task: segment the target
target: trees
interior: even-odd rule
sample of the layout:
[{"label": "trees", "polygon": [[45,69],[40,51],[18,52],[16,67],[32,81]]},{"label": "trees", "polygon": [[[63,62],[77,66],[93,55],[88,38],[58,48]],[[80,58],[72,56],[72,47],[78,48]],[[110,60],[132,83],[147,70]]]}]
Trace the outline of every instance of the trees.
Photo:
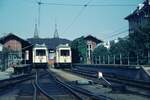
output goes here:
[{"label": "trees", "polygon": [[132,43],[132,52],[133,52],[135,56],[133,56],[138,58],[140,62],[138,62],[136,63],[143,64],[148,64],[149,61],[149,65],[150,63],[150,61],[147,60],[149,60],[150,56],[149,58],[150,44],[150,27],[147,27],[143,25],[141,28],[141,26],[135,27],[134,32],[135,33],[130,33],[129,36],[129,40],[131,45]]},{"label": "trees", "polygon": [[72,59],[73,63],[85,63],[87,59],[86,60],[87,54],[86,56],[87,48],[86,41],[85,41],[83,36],[81,36],[81,37],[76,39],[72,41],[71,45],[72,51]]},{"label": "trees", "polygon": [[[111,41],[110,42],[110,48],[106,50],[106,48],[105,47],[101,45],[97,48],[95,49],[94,54],[94,55],[101,56],[107,55],[109,59],[109,64],[111,63],[112,64],[150,64],[150,28],[143,28],[139,27],[137,28],[136,28],[134,33],[130,33],[128,37],[122,38],[118,38],[117,43],[115,40]],[[108,61],[108,59],[107,58],[105,62]]]},{"label": "trees", "polygon": [[128,37],[124,37],[126,38],[118,38],[117,42],[114,41],[116,40],[110,41],[109,55],[110,57],[110,63],[121,64],[125,64],[126,62],[126,65],[128,60],[128,56],[130,49],[129,44]]},{"label": "trees", "polygon": [[106,58],[108,54],[108,52],[107,48],[103,45],[100,45],[96,48],[95,49],[93,52],[93,57],[94,55],[93,60],[93,62],[96,63],[104,63],[109,62],[105,60],[108,60]]}]

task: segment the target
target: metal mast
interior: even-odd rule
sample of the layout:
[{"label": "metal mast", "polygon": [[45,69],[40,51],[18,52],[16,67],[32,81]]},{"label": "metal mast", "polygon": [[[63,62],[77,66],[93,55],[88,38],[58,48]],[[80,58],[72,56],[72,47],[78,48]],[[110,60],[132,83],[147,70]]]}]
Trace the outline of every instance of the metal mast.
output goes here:
[{"label": "metal mast", "polygon": [[42,4],[41,0],[38,2],[37,1],[38,5],[38,24],[39,34],[40,32],[40,21],[41,9],[41,4]]},{"label": "metal mast", "polygon": [[40,30],[40,22],[41,8],[41,4],[42,4],[41,0],[37,2],[38,6],[38,12],[37,17],[37,21],[35,25],[34,36],[34,38],[39,38]]},{"label": "metal mast", "polygon": [[34,34],[34,38],[39,38],[38,33],[38,31],[37,24],[35,24]]},{"label": "metal mast", "polygon": [[57,24],[55,22],[55,29],[54,34],[54,38],[59,38],[57,27]]}]

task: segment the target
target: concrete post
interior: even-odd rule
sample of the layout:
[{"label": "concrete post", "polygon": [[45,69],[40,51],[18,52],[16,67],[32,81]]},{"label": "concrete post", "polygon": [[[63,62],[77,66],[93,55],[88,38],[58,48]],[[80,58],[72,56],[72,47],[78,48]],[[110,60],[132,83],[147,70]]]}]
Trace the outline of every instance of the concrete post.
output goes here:
[{"label": "concrete post", "polygon": [[103,64],[105,64],[105,57],[103,55]]},{"label": "concrete post", "polygon": [[120,52],[120,64],[122,64],[122,54]]},{"label": "concrete post", "polygon": [[95,64],[97,64],[97,57],[95,56],[94,60],[95,58]]},{"label": "concrete post", "polygon": [[114,65],[115,63],[115,54],[113,57],[114,62],[113,60]]},{"label": "concrete post", "polygon": [[148,64],[150,64],[150,50],[148,48]]},{"label": "concrete post", "polygon": [[129,60],[130,56],[129,58],[129,52],[128,54],[128,66],[130,63],[130,58]]},{"label": "concrete post", "polygon": [[137,52],[137,65],[139,65],[139,57]]},{"label": "concrete post", "polygon": [[99,64],[101,64],[101,56],[99,56]]},{"label": "concrete post", "polygon": [[108,65],[110,62],[110,55],[108,55]]}]

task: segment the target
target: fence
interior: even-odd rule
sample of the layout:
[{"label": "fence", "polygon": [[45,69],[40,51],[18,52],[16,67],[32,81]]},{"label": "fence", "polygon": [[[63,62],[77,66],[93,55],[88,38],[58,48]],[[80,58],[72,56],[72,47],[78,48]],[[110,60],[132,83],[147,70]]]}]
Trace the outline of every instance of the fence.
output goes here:
[{"label": "fence", "polygon": [[95,64],[117,64],[132,65],[146,65],[150,64],[150,57],[146,56],[130,56],[128,55],[122,56],[122,54],[118,55],[107,55],[101,56],[93,55],[92,59],[92,63]]}]

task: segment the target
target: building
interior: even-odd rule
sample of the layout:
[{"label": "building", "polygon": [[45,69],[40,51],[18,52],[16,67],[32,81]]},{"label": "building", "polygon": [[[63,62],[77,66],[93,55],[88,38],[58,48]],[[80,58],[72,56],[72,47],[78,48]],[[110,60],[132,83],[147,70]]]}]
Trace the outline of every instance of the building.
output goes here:
[{"label": "building", "polygon": [[54,56],[56,48],[59,44],[70,44],[71,41],[66,39],[58,38],[30,38],[26,39],[33,45],[38,44],[44,44],[48,47],[49,53],[49,64],[53,64],[54,62]]},{"label": "building", "polygon": [[132,13],[126,17],[125,16],[126,21],[127,19],[129,23],[129,34],[136,33],[142,33],[142,30],[140,30],[144,28],[145,29],[150,29],[150,0],[146,0],[141,4],[139,4],[139,5],[135,11],[132,12],[134,13]]},{"label": "building", "polygon": [[44,44],[47,46],[47,47],[49,51],[48,60],[49,58],[49,64],[53,64],[54,62],[55,51],[57,46],[61,44],[70,44],[71,41],[67,39],[59,38],[58,29],[57,28],[57,24],[55,24],[54,37],[52,38],[40,38],[38,30],[38,27],[36,23],[35,25],[34,34],[33,38],[29,38],[27,39],[32,45],[41,44],[39,45]]},{"label": "building", "polygon": [[[4,70],[10,67],[14,67],[16,68],[21,64],[28,63],[32,63],[28,60],[30,59],[25,59],[26,55],[26,51],[28,51],[32,50],[31,47],[32,45],[27,41],[11,33],[7,34],[4,36],[0,38],[0,44],[4,45],[3,46],[2,55],[3,53],[3,66],[4,64],[3,70]],[[30,55],[32,55],[31,53],[30,51]]]},{"label": "building", "polygon": [[91,64],[93,60],[92,59],[92,54],[97,45],[103,41],[98,39],[97,38],[92,36],[93,35],[89,35],[85,37],[84,38],[85,42],[86,40],[87,48],[87,64]]}]

